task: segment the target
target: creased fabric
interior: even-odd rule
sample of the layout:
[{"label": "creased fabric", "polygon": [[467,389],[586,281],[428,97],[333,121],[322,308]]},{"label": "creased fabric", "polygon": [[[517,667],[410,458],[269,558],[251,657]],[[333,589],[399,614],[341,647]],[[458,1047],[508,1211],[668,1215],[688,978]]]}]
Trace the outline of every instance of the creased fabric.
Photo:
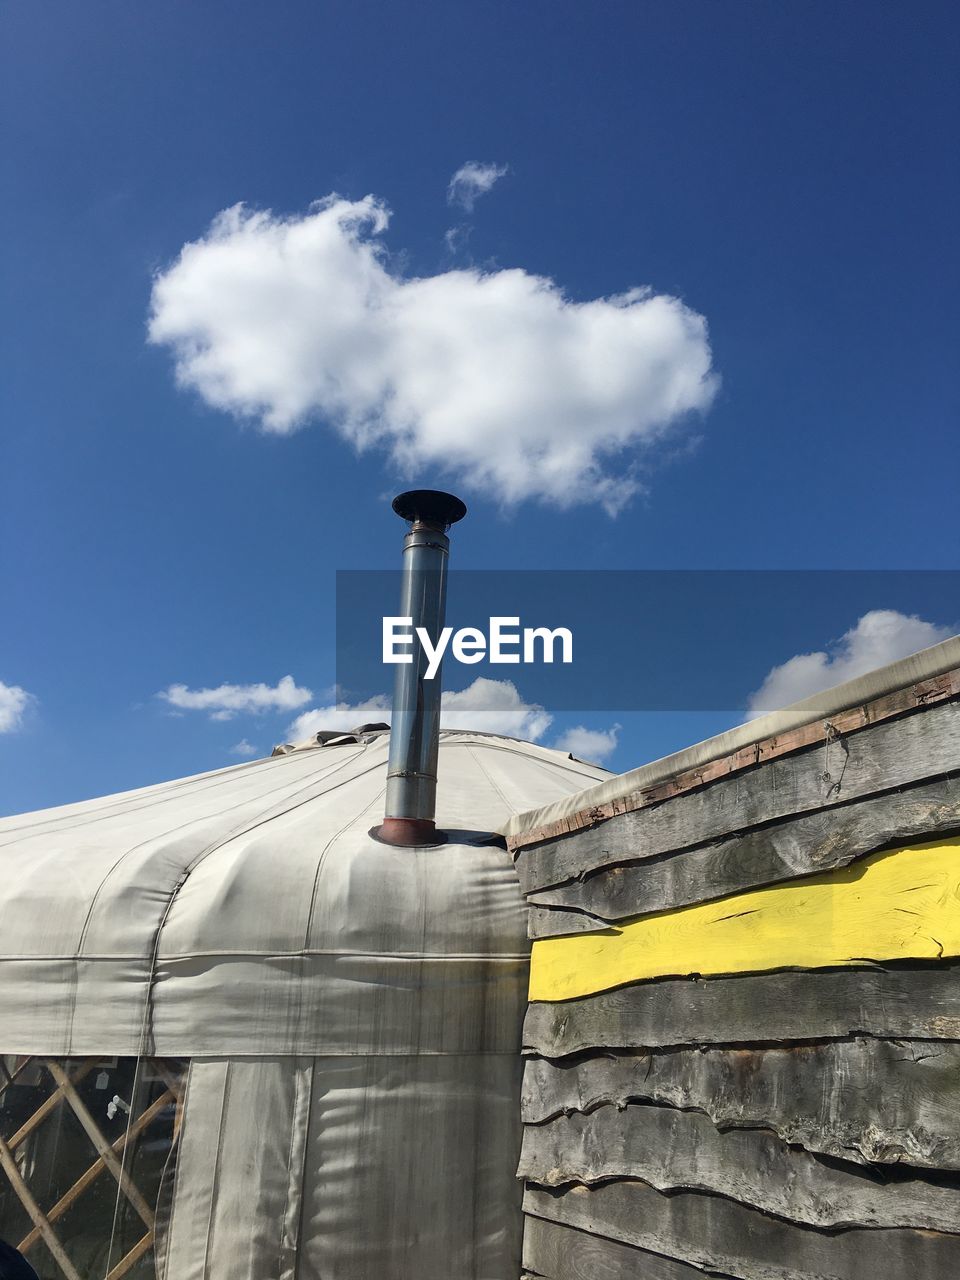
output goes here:
[{"label": "creased fabric", "polygon": [[437,822],[450,839],[433,849],[395,849],[369,835],[382,817],[388,742],[386,736],[306,750],[118,796],[0,821],[0,1052],[69,1056],[146,1054],[191,1059],[177,1147],[163,1188],[157,1257],[168,1280],[516,1280],[522,1217],[515,1174],[520,1144],[520,1039],[529,964],[526,911],[511,857],[493,831],[515,807],[550,802],[608,775],[554,752],[490,735],[453,732],[441,736]]},{"label": "creased fabric", "polygon": [[363,1056],[200,1061],[191,1064],[170,1220],[163,1243],[164,1280],[381,1280],[448,1280],[452,1276],[474,1280],[514,1280],[520,1265],[520,1188],[514,1175],[520,1143],[516,1109],[522,1060],[515,1054]]},{"label": "creased fabric", "polygon": [[523,986],[528,949],[524,909],[509,855],[488,834],[524,796],[536,800],[568,794],[605,773],[548,750],[488,735],[446,732],[441,739],[438,825],[451,829],[450,841],[436,849],[398,850],[381,844],[368,835],[382,815],[388,739],[323,747],[103,799],[0,821],[0,1019],[6,1052],[70,1055],[156,1053],[169,1056],[346,1053],[504,1051],[512,1042],[512,1010]]}]

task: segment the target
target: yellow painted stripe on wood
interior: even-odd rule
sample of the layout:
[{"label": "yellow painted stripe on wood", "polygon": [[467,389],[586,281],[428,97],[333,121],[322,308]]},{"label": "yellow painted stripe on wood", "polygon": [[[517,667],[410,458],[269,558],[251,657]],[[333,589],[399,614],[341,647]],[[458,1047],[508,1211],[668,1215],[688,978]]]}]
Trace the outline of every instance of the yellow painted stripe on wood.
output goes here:
[{"label": "yellow painted stripe on wood", "polygon": [[790,967],[856,966],[862,962],[953,957],[960,955],[960,838],[875,854],[844,868],[669,911],[654,913],[600,932],[542,939],[533,943],[530,982],[530,1000],[556,1001],[580,997],[632,982],[668,976],[734,974]]}]

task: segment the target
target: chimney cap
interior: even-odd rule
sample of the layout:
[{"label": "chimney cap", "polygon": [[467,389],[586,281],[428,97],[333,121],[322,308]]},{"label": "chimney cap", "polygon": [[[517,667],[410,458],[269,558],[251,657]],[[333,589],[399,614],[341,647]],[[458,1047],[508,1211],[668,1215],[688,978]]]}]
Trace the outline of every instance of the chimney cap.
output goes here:
[{"label": "chimney cap", "polygon": [[445,529],[463,518],[467,511],[466,505],[457,497],[446,492],[425,489],[408,491],[397,496],[392,503],[393,510],[404,519],[411,522],[421,521]]}]

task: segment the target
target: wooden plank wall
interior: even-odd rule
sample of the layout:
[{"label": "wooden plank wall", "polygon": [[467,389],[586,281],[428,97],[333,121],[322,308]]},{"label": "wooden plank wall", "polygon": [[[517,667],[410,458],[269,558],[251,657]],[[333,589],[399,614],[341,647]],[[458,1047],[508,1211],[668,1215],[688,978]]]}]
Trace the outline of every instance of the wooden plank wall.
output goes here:
[{"label": "wooden plank wall", "polygon": [[747,1280],[945,1280],[960,1276],[960,701],[956,673],[950,673],[947,698],[883,719],[866,706],[850,731],[799,734],[797,750],[712,772],[713,781],[589,824],[581,815],[552,839],[514,840],[517,866],[531,909],[532,995],[525,1026],[524,1139],[519,1173],[525,1182],[524,1276],[563,1280],[694,1280],[705,1275]]}]

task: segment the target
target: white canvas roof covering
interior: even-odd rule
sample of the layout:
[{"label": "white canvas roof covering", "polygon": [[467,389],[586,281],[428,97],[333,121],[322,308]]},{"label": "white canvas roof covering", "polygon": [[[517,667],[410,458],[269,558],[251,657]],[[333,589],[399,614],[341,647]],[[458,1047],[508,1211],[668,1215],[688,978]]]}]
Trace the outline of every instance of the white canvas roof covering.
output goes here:
[{"label": "white canvas roof covering", "polygon": [[[383,846],[367,834],[382,818],[388,737],[313,748],[96,800],[0,820],[0,1024],[5,1052],[72,1055],[152,1052],[169,1056],[432,1051],[470,1051],[480,1043],[515,1047],[515,1027],[499,1026],[500,1006],[486,1000],[490,965],[498,965],[506,1008],[523,985],[527,946],[521,900],[508,854],[483,838],[517,809],[555,800],[607,774],[555,751],[490,735],[445,731],[440,754],[437,826],[454,831],[450,843],[436,849],[406,850]],[[466,1000],[453,1018],[445,994],[452,964],[462,993],[472,991],[484,1010]],[[384,983],[396,998],[382,1001]]]},{"label": "white canvas roof covering", "polygon": [[514,815],[498,829],[507,837],[515,837],[527,832],[547,827],[577,813],[658,784],[678,774],[732,754],[748,745],[814,722],[944,673],[960,666],[960,636],[955,636],[906,658],[747,722],[721,734],[625,773],[611,777],[579,793]]},{"label": "white canvas roof covering", "polygon": [[382,818],[388,737],[331,743],[133,792],[0,821],[0,1052],[76,1056],[155,1054],[191,1058],[176,1162],[168,1166],[157,1225],[158,1274],[166,1280],[372,1280],[515,1280],[520,1268],[520,1029],[526,1002],[528,951],[524,905],[510,855],[490,833],[517,808],[552,801],[607,774],[553,751],[490,735],[446,731],[441,735],[437,821],[451,841],[431,849],[391,849],[367,834]]}]

